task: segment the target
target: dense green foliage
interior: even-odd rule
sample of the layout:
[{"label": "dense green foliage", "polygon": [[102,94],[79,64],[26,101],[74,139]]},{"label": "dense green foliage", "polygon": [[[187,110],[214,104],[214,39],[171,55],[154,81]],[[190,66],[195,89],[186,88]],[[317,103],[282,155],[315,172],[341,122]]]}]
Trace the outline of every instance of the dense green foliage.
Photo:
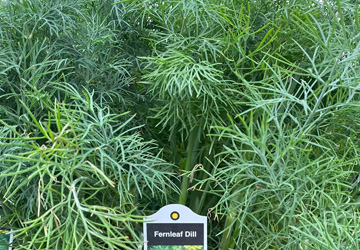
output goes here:
[{"label": "dense green foliage", "polygon": [[9,0],[0,2],[0,207],[0,228],[11,226],[15,233],[14,249],[142,249],[142,218],[169,203],[180,203],[209,218],[209,249],[359,249],[360,212],[359,207],[360,106],[359,97],[360,63],[360,31],[359,4],[351,0],[332,1],[301,0],[277,1],[270,0],[102,0]]}]

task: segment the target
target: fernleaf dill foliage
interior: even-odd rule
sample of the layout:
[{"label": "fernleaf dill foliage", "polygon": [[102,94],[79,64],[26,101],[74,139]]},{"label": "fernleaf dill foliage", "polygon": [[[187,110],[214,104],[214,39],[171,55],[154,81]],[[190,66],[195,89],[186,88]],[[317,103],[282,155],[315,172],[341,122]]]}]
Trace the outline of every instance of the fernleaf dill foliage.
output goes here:
[{"label": "fernleaf dill foliage", "polygon": [[145,216],[170,203],[180,203],[209,218],[208,249],[359,249],[359,113],[359,52],[360,36],[359,5],[352,0],[271,0],[102,0],[96,1],[74,0],[0,0],[0,207],[0,226],[14,230],[14,249],[142,249],[142,222]]}]

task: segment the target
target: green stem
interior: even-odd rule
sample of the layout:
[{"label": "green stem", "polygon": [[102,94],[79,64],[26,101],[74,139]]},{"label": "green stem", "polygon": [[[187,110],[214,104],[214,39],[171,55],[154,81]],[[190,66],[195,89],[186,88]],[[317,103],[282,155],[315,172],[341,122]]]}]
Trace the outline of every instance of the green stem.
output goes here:
[{"label": "green stem", "polygon": [[[236,205],[240,200],[240,203],[243,199],[244,198],[239,195],[238,195],[234,198],[234,202],[230,204],[230,213],[229,213],[225,223],[224,229],[225,229],[223,234],[222,237],[219,250],[226,250],[234,243],[229,241],[233,238],[233,236],[232,232],[234,228],[233,224],[236,219],[238,212],[236,209]],[[253,206],[252,206],[248,208],[249,212],[253,211],[252,210]],[[237,229],[236,226],[235,229]],[[256,202],[256,197],[255,200]]]},{"label": "green stem", "polygon": [[[210,187],[210,182],[208,181],[205,186],[205,188],[202,192],[201,196],[200,197],[199,205],[197,209],[197,213],[201,213],[202,210],[205,202],[206,196],[207,198],[208,191]],[[209,164],[208,160],[207,160],[204,165],[204,167],[207,171],[212,172],[210,168],[211,166],[211,164]],[[205,171],[202,175],[201,180],[205,180],[203,179],[207,178]],[[208,159],[213,159],[213,153],[211,153],[211,157],[209,154]],[[209,208],[208,205],[207,208]]]},{"label": "green stem", "polygon": [[208,181],[207,183],[204,190],[203,191],[200,199],[198,208],[197,209],[197,213],[200,214],[202,209],[203,209],[204,204],[206,196],[207,196],[207,192],[208,192],[210,186]]},{"label": "green stem", "polygon": [[[210,153],[209,150],[211,146],[211,142],[208,142],[207,145],[206,152],[209,152],[209,155],[207,155],[207,159],[205,163],[204,162],[204,167],[207,171],[208,172],[212,172],[210,173],[214,174],[214,170],[212,167],[214,166],[208,161],[214,162],[215,164],[216,161],[214,155],[215,155],[215,151],[214,148],[213,148]],[[210,182],[207,182],[205,188],[202,193],[200,198],[199,205],[196,211],[200,214],[203,209],[204,204],[210,187]],[[229,138],[227,139],[226,139],[223,145],[224,146],[229,146],[231,141]],[[201,177],[201,180],[208,178],[206,171],[205,173],[204,171]],[[207,208],[210,208],[209,203],[207,203]]]},{"label": "green stem", "polygon": [[189,171],[193,165],[194,161],[194,159],[196,156],[195,151],[197,150],[198,144],[198,135],[198,131],[199,127],[195,127],[195,128],[191,130],[189,137],[187,149],[187,157],[184,169],[184,174],[182,178],[181,189],[181,191],[179,201],[180,204],[185,205],[187,196],[187,191],[189,183],[189,177],[185,176],[185,173]]},{"label": "green stem", "polygon": [[173,127],[171,131],[170,138],[170,143],[171,151],[173,158],[173,163],[177,165],[178,165],[179,162],[177,154],[177,149],[176,138],[177,128],[175,118],[173,122]]},{"label": "green stem", "polygon": [[[219,249],[222,250],[226,250],[228,249],[228,245],[231,237],[231,233],[232,229],[231,224],[233,223],[234,217],[233,218],[230,214],[226,220],[225,226],[224,228],[226,229],[223,234],[222,237],[220,247]],[[233,207],[232,208],[233,210]]]}]

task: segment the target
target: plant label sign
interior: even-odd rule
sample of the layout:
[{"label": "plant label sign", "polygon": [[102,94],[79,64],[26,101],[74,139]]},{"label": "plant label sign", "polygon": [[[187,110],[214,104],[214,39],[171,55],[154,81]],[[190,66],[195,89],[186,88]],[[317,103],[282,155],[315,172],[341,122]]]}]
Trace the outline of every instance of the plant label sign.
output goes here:
[{"label": "plant label sign", "polygon": [[9,230],[0,229],[0,250],[10,250],[12,249],[11,246],[13,236],[10,232]]},{"label": "plant label sign", "polygon": [[200,216],[196,214],[191,210],[185,206],[177,204],[173,204],[162,207],[159,211],[152,215],[147,217],[144,226],[144,250],[184,250],[186,249],[207,250],[207,220],[206,216]]},{"label": "plant label sign", "polygon": [[[11,244],[13,240],[13,235],[10,230],[0,228],[0,250],[12,250]],[[1,205],[0,207],[0,211],[2,209]],[[0,218],[1,220],[1,215]]]}]

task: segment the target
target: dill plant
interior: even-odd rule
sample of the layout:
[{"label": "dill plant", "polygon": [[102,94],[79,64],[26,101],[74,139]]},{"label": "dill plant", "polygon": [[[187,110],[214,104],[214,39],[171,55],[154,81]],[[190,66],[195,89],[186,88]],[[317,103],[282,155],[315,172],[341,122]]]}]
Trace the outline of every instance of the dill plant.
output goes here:
[{"label": "dill plant", "polygon": [[[215,249],[354,249],[359,247],[357,233],[358,203],[355,177],[358,171],[358,115],[359,43],[358,6],[350,1],[288,1],[284,3],[273,1],[146,1],[138,4],[144,9],[139,11],[144,29],[152,28],[153,32],[149,38],[154,49],[153,57],[144,58],[145,84],[161,105],[153,108],[153,118],[162,129],[169,132],[169,151],[176,156],[172,160],[183,169],[180,202],[213,219],[210,225],[210,245]],[[209,61],[214,70],[206,71],[206,65]]]},{"label": "dill plant", "polygon": [[15,232],[15,249],[141,249],[143,216],[169,203],[180,203],[209,218],[208,249],[357,249],[359,225],[359,145],[359,5],[349,0],[254,1],[240,0],[153,0],[95,1],[73,0],[50,1],[40,0],[24,0],[0,2],[0,177],[1,226],[11,224]]},{"label": "dill plant", "polygon": [[130,73],[133,61],[130,54],[125,55],[126,31],[131,32],[131,28],[122,18],[124,9],[105,0],[98,5],[87,1],[1,1],[1,14],[0,119],[0,168],[1,218],[0,227],[12,227],[15,236],[14,249],[135,249],[141,246],[141,223],[148,205],[154,198],[165,203],[169,193],[177,193],[177,188],[173,183],[173,166],[161,158],[161,152],[153,141],[143,139],[141,125],[134,114],[129,114],[137,96]]}]

